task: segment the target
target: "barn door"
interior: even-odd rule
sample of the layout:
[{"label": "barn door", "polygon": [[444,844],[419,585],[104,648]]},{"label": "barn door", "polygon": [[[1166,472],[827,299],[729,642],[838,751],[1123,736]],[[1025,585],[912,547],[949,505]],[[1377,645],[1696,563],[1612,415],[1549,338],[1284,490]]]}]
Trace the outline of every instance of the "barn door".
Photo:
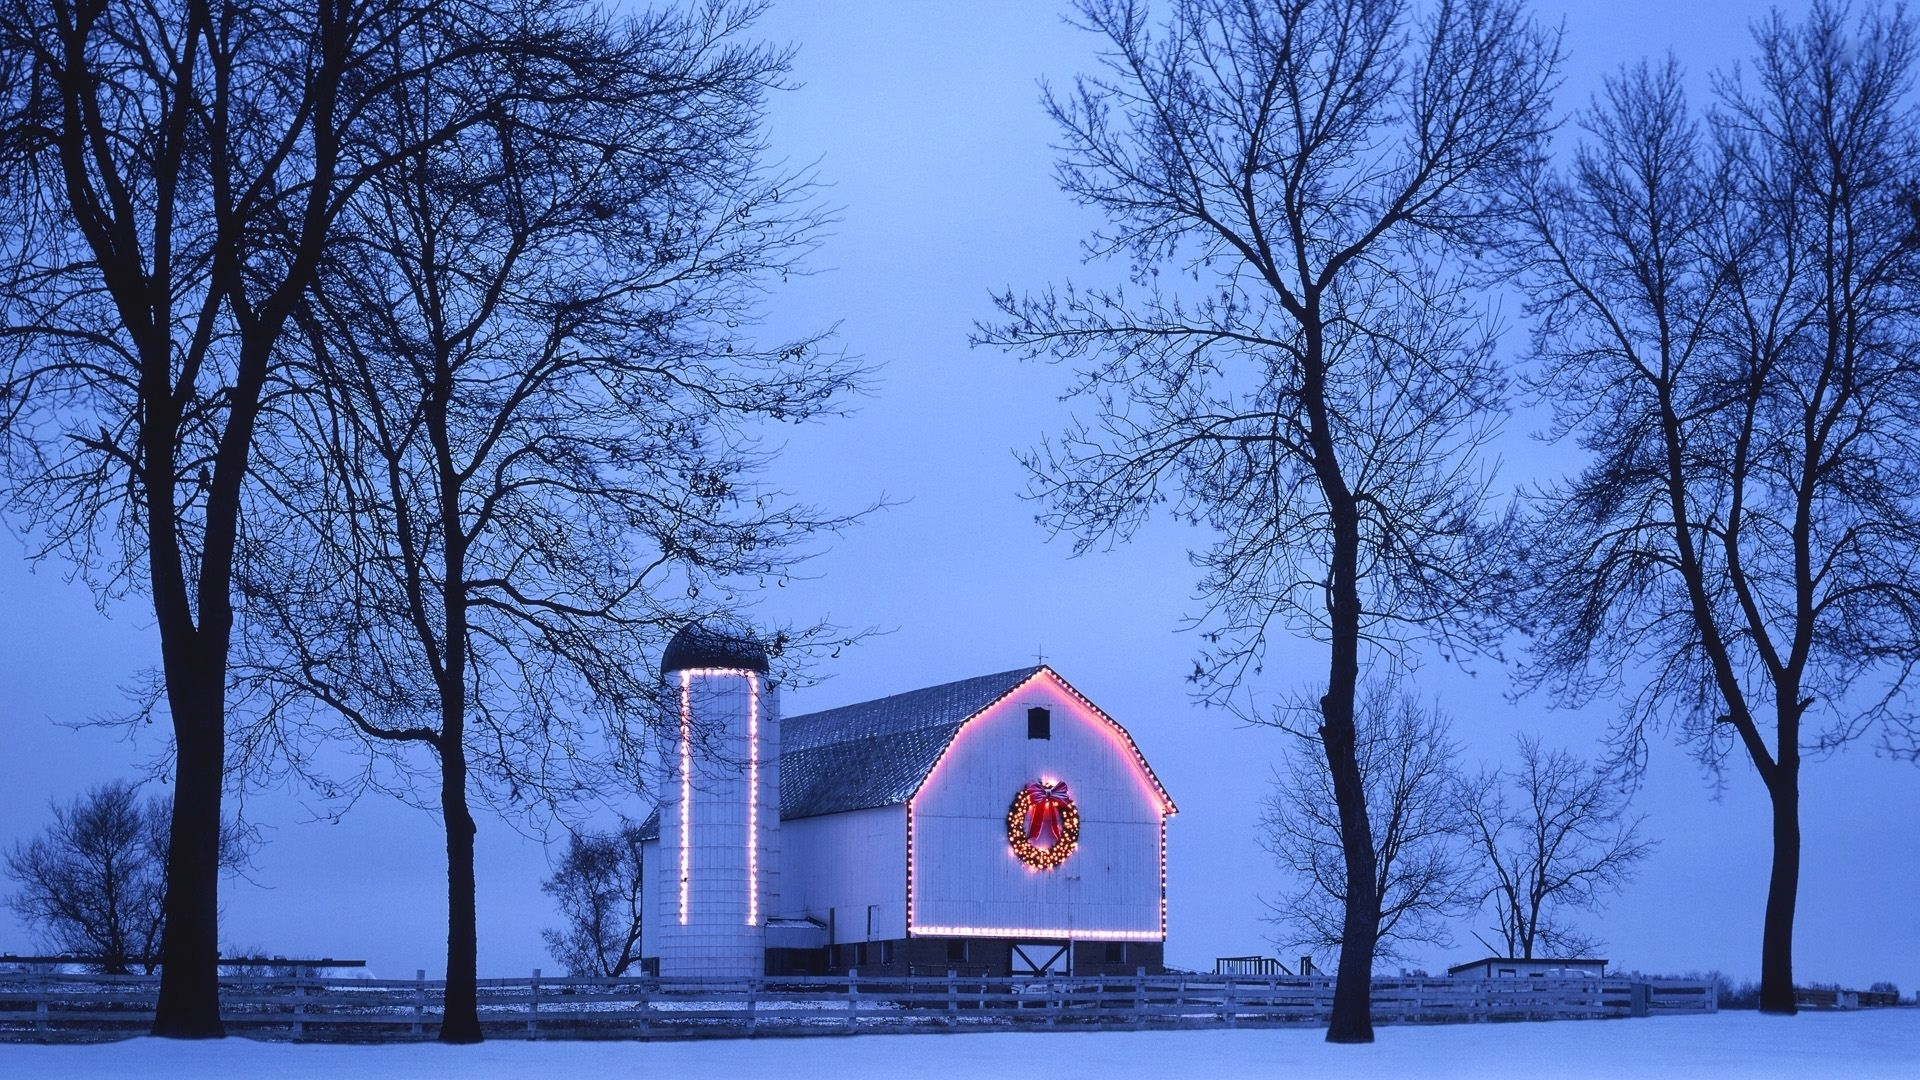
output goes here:
[{"label": "barn door", "polygon": [[1015,977],[1034,977],[1048,975],[1071,975],[1069,942],[1014,942],[1011,947],[1011,975]]}]

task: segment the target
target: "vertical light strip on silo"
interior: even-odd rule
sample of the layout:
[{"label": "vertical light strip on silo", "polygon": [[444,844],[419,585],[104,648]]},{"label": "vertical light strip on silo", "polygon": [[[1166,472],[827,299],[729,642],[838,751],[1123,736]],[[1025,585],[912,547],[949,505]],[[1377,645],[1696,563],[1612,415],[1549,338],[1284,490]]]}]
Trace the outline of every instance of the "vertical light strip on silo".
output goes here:
[{"label": "vertical light strip on silo", "polygon": [[749,926],[758,926],[757,884],[758,870],[758,815],[759,769],[758,716],[759,691],[757,675],[749,669],[746,673],[749,697],[749,770],[747,840],[747,888],[748,912],[746,922]]},{"label": "vertical light strip on silo", "polygon": [[690,671],[681,671],[680,732],[680,837],[679,924],[686,925],[689,919],[691,775],[692,761],[691,747],[692,727],[690,692],[692,675]]}]

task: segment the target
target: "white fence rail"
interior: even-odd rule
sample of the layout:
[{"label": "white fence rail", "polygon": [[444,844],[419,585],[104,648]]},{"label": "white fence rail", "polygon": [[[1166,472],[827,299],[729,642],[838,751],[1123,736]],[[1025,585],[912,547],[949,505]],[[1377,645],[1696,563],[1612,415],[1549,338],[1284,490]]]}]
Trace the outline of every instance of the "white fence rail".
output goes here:
[{"label": "white fence rail", "polygon": [[[479,1009],[489,1037],[703,1037],[1024,1027],[1097,1028],[1227,1027],[1325,1023],[1331,1007],[1332,977],[1113,976],[1024,979],[970,976],[820,976],[740,980],[550,978],[480,980]],[[1717,1010],[1714,987],[1708,983],[1587,978],[1458,980],[1375,979],[1372,1012],[1378,1023],[1476,1022],[1531,1019],[1580,1019]],[[442,982],[264,976],[222,978],[222,1016],[230,1031],[264,1037],[385,1041],[430,1038],[437,1033],[444,989]],[[0,974],[0,1039],[64,1041],[140,1034],[151,1023],[157,980],[146,976]]]}]

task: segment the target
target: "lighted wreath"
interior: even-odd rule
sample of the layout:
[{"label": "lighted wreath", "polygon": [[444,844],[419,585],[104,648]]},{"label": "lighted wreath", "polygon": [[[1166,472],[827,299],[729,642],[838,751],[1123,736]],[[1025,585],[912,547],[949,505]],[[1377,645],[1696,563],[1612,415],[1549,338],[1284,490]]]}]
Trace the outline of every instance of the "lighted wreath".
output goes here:
[{"label": "lighted wreath", "polygon": [[1039,781],[1025,785],[1015,797],[1007,815],[1007,833],[1009,843],[1016,855],[1029,866],[1044,870],[1057,867],[1071,855],[1077,845],[1079,833],[1079,814],[1064,781],[1055,782]]}]

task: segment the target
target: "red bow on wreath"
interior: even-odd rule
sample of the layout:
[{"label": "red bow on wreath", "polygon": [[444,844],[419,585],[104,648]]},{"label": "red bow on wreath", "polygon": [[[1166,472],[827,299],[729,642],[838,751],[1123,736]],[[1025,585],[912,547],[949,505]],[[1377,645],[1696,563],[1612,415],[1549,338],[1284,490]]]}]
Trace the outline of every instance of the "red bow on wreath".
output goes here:
[{"label": "red bow on wreath", "polygon": [[1029,800],[1026,825],[1028,843],[1037,843],[1043,832],[1048,837],[1042,847],[1051,848],[1063,838],[1062,808],[1072,803],[1066,783],[1062,781],[1054,783],[1035,782],[1026,786],[1025,792]]}]

